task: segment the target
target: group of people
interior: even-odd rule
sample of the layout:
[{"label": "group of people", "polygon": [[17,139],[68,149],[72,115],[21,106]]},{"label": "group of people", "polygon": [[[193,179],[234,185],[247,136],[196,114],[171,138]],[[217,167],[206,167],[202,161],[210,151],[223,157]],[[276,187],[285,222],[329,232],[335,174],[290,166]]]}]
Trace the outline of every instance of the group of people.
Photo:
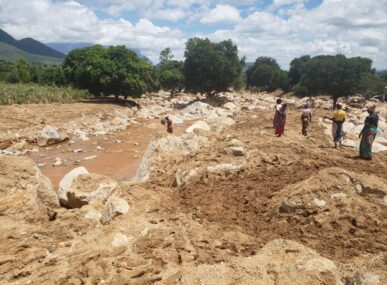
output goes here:
[{"label": "group of people", "polygon": [[[364,126],[359,135],[361,139],[359,150],[359,157],[365,159],[372,159],[372,145],[377,133],[378,122],[379,118],[375,111],[377,106],[373,105],[367,108],[368,115],[365,120]],[[332,121],[332,133],[335,149],[340,144],[344,134],[343,127],[346,117],[346,113],[343,109],[342,105],[338,103],[332,117],[324,117]],[[273,122],[273,126],[275,130],[275,135],[279,137],[284,133],[286,123],[287,111],[287,103],[282,103],[282,99],[277,99],[275,109],[275,113]],[[302,134],[307,137],[307,131],[312,118],[312,113],[308,104],[305,104],[301,116]]]},{"label": "group of people", "polygon": [[[372,159],[372,145],[377,133],[378,122],[379,118],[375,111],[377,106],[373,105],[367,108],[368,115],[365,120],[364,126],[359,135],[361,139],[359,150],[359,157],[365,159]],[[332,134],[334,142],[334,146],[336,149],[341,142],[344,134],[343,127],[346,118],[346,113],[341,104],[338,103],[332,117],[324,117],[332,121]],[[275,135],[279,137],[284,134],[287,114],[287,104],[283,103],[281,99],[276,99],[275,113],[273,122],[273,126],[275,130]],[[301,114],[302,135],[307,136],[309,124],[312,120],[312,112],[309,105],[305,104]],[[167,132],[173,134],[173,123],[170,117],[168,115],[163,122],[167,128]]]}]

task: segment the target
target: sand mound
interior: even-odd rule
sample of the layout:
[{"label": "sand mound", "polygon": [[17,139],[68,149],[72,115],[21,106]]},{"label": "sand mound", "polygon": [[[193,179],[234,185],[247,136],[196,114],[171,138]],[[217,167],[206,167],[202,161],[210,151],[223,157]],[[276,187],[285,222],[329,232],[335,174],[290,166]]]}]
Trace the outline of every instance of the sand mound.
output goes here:
[{"label": "sand mound", "polygon": [[194,269],[183,273],[172,282],[174,284],[188,284],[186,285],[203,284],[213,285],[222,284],[258,284],[262,285],[287,284],[306,284],[310,285],[331,284],[342,284],[338,272],[336,265],[331,261],[322,257],[316,252],[294,241],[279,239],[271,242],[266,245],[254,256],[243,258],[236,258],[230,262],[211,265],[201,265]]}]

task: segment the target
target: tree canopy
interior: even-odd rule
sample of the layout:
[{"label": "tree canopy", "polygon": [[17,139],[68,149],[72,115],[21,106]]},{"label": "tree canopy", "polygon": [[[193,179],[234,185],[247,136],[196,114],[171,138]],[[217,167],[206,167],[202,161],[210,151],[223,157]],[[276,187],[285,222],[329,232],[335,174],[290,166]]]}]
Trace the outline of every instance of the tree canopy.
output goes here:
[{"label": "tree canopy", "polygon": [[184,64],[182,61],[172,60],[173,56],[169,48],[167,48],[160,53],[159,76],[159,82],[163,90],[170,90],[172,97],[175,91],[181,91],[184,87],[184,79],[183,70]]},{"label": "tree canopy", "polygon": [[244,64],[244,59],[239,59],[237,46],[230,40],[214,43],[207,39],[191,38],[186,44],[184,70],[185,82],[185,86],[188,91],[205,93],[208,95],[212,95],[221,92],[227,91],[231,88],[235,88],[239,83],[240,78]]},{"label": "tree canopy", "polygon": [[275,89],[280,88],[287,92],[289,88],[288,77],[287,72],[281,70],[279,65],[275,59],[270,57],[259,57],[250,68],[248,68],[246,72],[247,82],[247,87],[257,87],[262,90],[270,91],[274,91]]},{"label": "tree canopy", "polygon": [[113,94],[117,96],[122,94],[125,98],[129,96],[139,96],[144,93],[158,89],[158,84],[153,66],[137,56],[135,52],[128,49],[124,46],[113,46],[106,48],[99,45],[78,49],[71,51],[66,58],[63,65],[64,72],[68,81],[73,83],[77,87],[88,90],[96,96]]},{"label": "tree canopy", "polygon": [[[374,74],[372,68],[371,70],[372,62],[370,59],[361,57],[347,58],[343,55],[336,55],[334,56],[327,55],[317,56],[306,60],[305,58],[301,60],[304,65],[298,70],[301,70],[299,82],[295,86],[295,90],[301,90],[309,96],[326,94],[333,97],[335,103],[339,97],[346,96],[350,96],[361,90],[360,83],[363,77]],[[293,60],[293,63],[301,61]]]}]

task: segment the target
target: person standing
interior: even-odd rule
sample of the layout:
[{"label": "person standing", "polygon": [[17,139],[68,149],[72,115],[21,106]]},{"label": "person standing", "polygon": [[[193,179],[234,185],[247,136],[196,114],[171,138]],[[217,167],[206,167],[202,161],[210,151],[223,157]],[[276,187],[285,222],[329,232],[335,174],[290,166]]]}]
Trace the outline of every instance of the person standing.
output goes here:
[{"label": "person standing", "polygon": [[282,105],[282,101],[281,99],[277,99],[276,102],[275,109],[275,113],[273,121],[273,127],[275,130],[275,126],[278,114],[280,112]]},{"label": "person standing", "polygon": [[341,140],[343,136],[343,125],[345,121],[346,117],[346,112],[342,109],[342,105],[338,103],[336,105],[336,110],[334,113],[332,118],[330,118],[326,116],[324,117],[332,121],[332,133],[334,141],[335,148],[337,148],[337,143],[341,143]]},{"label": "person standing", "polygon": [[170,119],[168,115],[165,119],[165,123],[167,128],[167,132],[171,134],[173,133],[173,123],[171,119]]},{"label": "person standing", "polygon": [[368,115],[365,120],[364,126],[360,134],[359,133],[359,138],[361,138],[361,141],[359,149],[359,154],[360,158],[371,160],[372,158],[372,145],[377,133],[378,123],[379,118],[377,114],[375,113],[376,107],[377,106],[373,105],[367,108]]},{"label": "person standing", "polygon": [[274,121],[275,135],[277,135],[279,138],[284,132],[286,122],[287,110],[287,105],[285,102],[283,105],[282,103],[280,110],[278,111],[276,111],[276,113]]},{"label": "person standing", "polygon": [[310,123],[312,118],[312,114],[311,109],[310,109],[308,104],[305,104],[301,116],[302,130],[302,134],[305,136],[307,136],[307,131],[309,124]]}]

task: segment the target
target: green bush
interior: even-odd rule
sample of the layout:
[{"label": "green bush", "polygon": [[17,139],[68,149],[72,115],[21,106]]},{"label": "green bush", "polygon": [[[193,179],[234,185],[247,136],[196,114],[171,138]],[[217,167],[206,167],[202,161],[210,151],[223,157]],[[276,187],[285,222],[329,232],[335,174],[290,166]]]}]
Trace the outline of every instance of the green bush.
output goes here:
[{"label": "green bush", "polygon": [[0,82],[0,105],[21,104],[44,103],[71,103],[76,102],[86,97],[90,94],[87,91],[74,89],[70,87],[41,86],[33,83],[27,84],[12,84]]}]

